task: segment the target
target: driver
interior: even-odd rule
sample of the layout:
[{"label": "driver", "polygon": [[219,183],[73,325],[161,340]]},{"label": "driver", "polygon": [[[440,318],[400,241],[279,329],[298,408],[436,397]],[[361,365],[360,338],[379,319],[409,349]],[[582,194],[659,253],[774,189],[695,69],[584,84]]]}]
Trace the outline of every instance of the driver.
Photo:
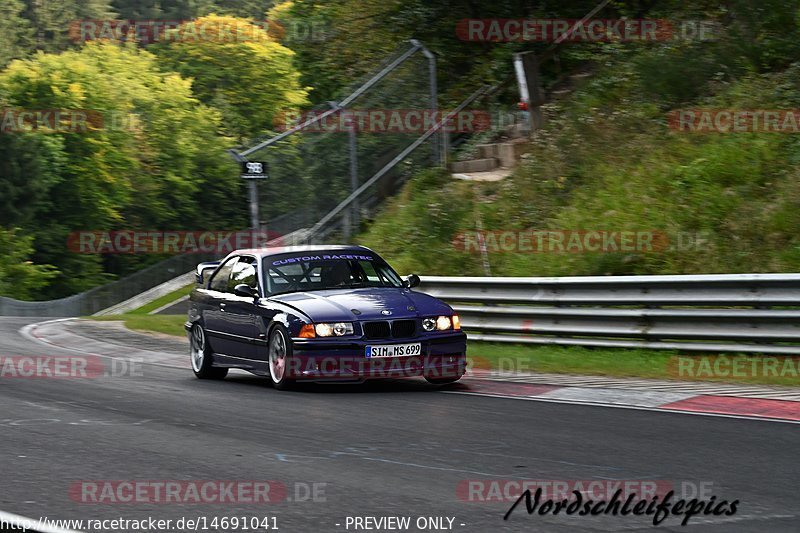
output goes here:
[{"label": "driver", "polygon": [[324,277],[324,286],[329,287],[344,286],[348,285],[351,280],[351,273],[349,265],[346,261],[336,261],[328,268]]}]

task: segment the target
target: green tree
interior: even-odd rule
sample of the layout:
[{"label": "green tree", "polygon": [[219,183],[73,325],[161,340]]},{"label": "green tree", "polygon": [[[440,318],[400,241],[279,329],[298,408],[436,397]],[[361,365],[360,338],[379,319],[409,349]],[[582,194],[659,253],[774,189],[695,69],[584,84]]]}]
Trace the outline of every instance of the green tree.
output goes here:
[{"label": "green tree", "polygon": [[215,0],[215,4],[219,13],[257,20],[263,20],[267,11],[276,3],[272,0]]},{"label": "green tree", "polygon": [[[545,0],[534,3],[527,0],[496,0],[491,2],[464,0],[292,0],[290,8],[281,10],[280,17],[285,27],[320,27],[323,39],[313,38],[314,33],[306,32],[300,37],[287,30],[284,43],[297,53],[297,64],[303,73],[302,83],[315,87],[314,101],[326,101],[338,97],[342,90],[380,65],[388,55],[411,38],[417,38],[438,55],[439,87],[445,101],[459,101],[483,83],[502,81],[513,72],[511,53],[521,50],[544,50],[550,44],[537,42],[523,43],[471,42],[460,39],[456,29],[460,20],[472,18],[580,18],[597,4],[597,0],[582,0],[568,3],[558,0]],[[614,11],[609,6],[602,16],[613,17]],[[468,88],[461,88],[466,79]]]},{"label": "green tree", "polygon": [[34,227],[37,223],[37,218],[45,205],[49,205],[53,189],[61,180],[58,170],[64,163],[63,143],[56,136],[7,134],[0,134],[0,227],[14,225],[28,227]]},{"label": "green tree", "polygon": [[146,20],[188,20],[207,13],[213,10],[214,0],[112,0],[112,4],[121,19]]},{"label": "green tree", "polygon": [[[237,229],[246,224],[245,196],[236,167],[224,151],[232,142],[220,134],[221,118],[218,112],[200,103],[191,93],[191,83],[175,73],[162,73],[154,56],[131,45],[121,46],[109,43],[88,43],[83,49],[58,55],[40,54],[35,59],[12,62],[0,76],[0,97],[8,107],[32,110],[51,109],[86,110],[92,118],[85,129],[53,133],[35,130],[1,135],[0,151],[4,156],[0,170],[0,190],[14,191],[11,199],[28,197],[32,205],[7,211],[3,223],[20,226],[35,237],[36,261],[57,265],[63,274],[47,294],[60,297],[107,281],[100,257],[66,253],[69,233],[80,230],[107,231],[118,229]],[[114,258],[114,273],[121,274],[154,259],[137,257]],[[30,184],[24,184],[26,176],[43,168],[44,172]]]},{"label": "green tree", "polygon": [[12,59],[20,58],[26,55],[30,37],[30,27],[27,20],[22,15],[25,6],[21,0],[7,0],[0,5],[0,69],[4,66]]},{"label": "green tree", "polygon": [[121,19],[155,20],[188,20],[214,12],[246,18],[259,20],[264,18],[266,12],[273,4],[273,0],[112,0],[112,4]]},{"label": "green tree", "polygon": [[[307,105],[307,90],[300,85],[298,72],[293,65],[293,52],[272,40],[263,26],[253,24],[246,20],[230,17],[211,15],[196,20],[176,30],[181,38],[158,43],[152,49],[162,59],[165,69],[176,71],[193,80],[193,91],[201,101],[223,111],[225,129],[241,141],[261,135],[273,129],[275,121],[280,119],[282,113],[293,111]],[[187,38],[188,32],[200,28],[204,30],[195,38]]]},{"label": "green tree", "polygon": [[89,19],[96,19],[103,20],[116,18],[109,0],[25,0],[25,6],[23,15],[31,24],[33,32],[33,42],[37,50],[52,52],[65,50],[76,44],[80,44],[73,41],[74,35],[70,31],[78,21]]},{"label": "green tree", "polygon": [[39,291],[47,285],[58,273],[56,269],[50,265],[37,265],[29,261],[33,251],[33,237],[21,235],[18,228],[8,230],[0,227],[0,295],[22,300],[36,298]]}]

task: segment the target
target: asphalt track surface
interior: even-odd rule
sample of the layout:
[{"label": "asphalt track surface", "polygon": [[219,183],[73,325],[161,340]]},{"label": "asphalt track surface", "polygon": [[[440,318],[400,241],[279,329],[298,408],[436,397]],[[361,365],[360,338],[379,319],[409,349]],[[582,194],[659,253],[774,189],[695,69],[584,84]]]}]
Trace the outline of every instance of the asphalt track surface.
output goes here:
[{"label": "asphalt track surface", "polygon": [[[146,364],[140,377],[84,379],[3,379],[0,383],[0,510],[30,517],[79,518],[176,519],[183,517],[275,516],[280,532],[357,531],[346,527],[347,517],[409,516],[413,523],[419,517],[454,517],[453,531],[474,532],[515,531],[797,531],[800,427],[793,424],[449,394],[416,380],[351,385],[305,386],[293,392],[276,392],[266,379],[234,373],[222,382],[197,381],[189,371]],[[740,500],[738,512],[732,517],[695,516],[685,528],[672,516],[656,528],[648,516],[529,516],[521,505],[506,522],[503,518],[511,503],[468,502],[460,498],[456,488],[468,480],[669,480],[675,485],[709,483],[718,499]],[[68,489],[81,480],[275,480],[285,484],[292,500],[311,483],[325,483],[324,494],[315,501],[283,501],[269,504],[90,504],[73,501]],[[0,318],[0,355],[73,355],[29,341],[17,332],[33,319]]]}]

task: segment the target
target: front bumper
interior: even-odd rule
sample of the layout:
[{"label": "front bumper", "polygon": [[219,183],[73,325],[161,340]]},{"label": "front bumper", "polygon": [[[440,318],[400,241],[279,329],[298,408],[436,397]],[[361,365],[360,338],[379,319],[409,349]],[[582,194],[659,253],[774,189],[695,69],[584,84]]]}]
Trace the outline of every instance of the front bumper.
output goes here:
[{"label": "front bumper", "polygon": [[[388,340],[362,340],[344,341],[336,339],[293,339],[293,355],[287,366],[288,376],[293,379],[302,380],[322,381],[333,380],[352,381],[376,378],[394,378],[422,376],[433,379],[458,379],[466,372],[466,335],[462,332],[415,338]],[[396,357],[381,357],[365,358],[366,346],[421,343],[421,354],[416,356]]]}]

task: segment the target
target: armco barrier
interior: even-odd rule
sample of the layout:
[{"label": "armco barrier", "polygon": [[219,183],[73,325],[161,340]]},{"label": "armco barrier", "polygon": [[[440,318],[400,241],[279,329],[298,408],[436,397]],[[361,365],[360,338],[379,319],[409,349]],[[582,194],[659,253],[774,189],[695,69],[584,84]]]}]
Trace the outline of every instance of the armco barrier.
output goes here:
[{"label": "armco barrier", "polygon": [[[499,342],[711,351],[731,351],[799,355],[800,351],[800,274],[735,274],[729,275],[673,276],[633,276],[534,278],[461,277],[423,277],[419,290],[440,298],[451,304],[461,317],[462,326],[472,340]],[[123,292],[132,297],[140,284],[150,284],[153,271],[64,299],[46,302],[22,302],[0,297],[0,316],[72,316],[89,315],[121,301]],[[157,276],[174,276],[171,270],[185,271],[184,261],[195,262],[201,258],[174,259],[168,270],[161,264]]]},{"label": "armco barrier", "polygon": [[800,274],[735,274],[731,275],[573,277],[550,278],[423,277],[420,290],[451,303],[461,318],[462,327],[470,339],[497,342],[712,351],[726,351],[800,355]]},{"label": "armco barrier", "polygon": [[84,292],[61,299],[48,301],[21,301],[0,296],[0,316],[64,317],[85,316],[94,314],[142,293],[160,284],[193,270],[198,263],[219,258],[216,254],[186,254],[171,257],[122,279]]}]

